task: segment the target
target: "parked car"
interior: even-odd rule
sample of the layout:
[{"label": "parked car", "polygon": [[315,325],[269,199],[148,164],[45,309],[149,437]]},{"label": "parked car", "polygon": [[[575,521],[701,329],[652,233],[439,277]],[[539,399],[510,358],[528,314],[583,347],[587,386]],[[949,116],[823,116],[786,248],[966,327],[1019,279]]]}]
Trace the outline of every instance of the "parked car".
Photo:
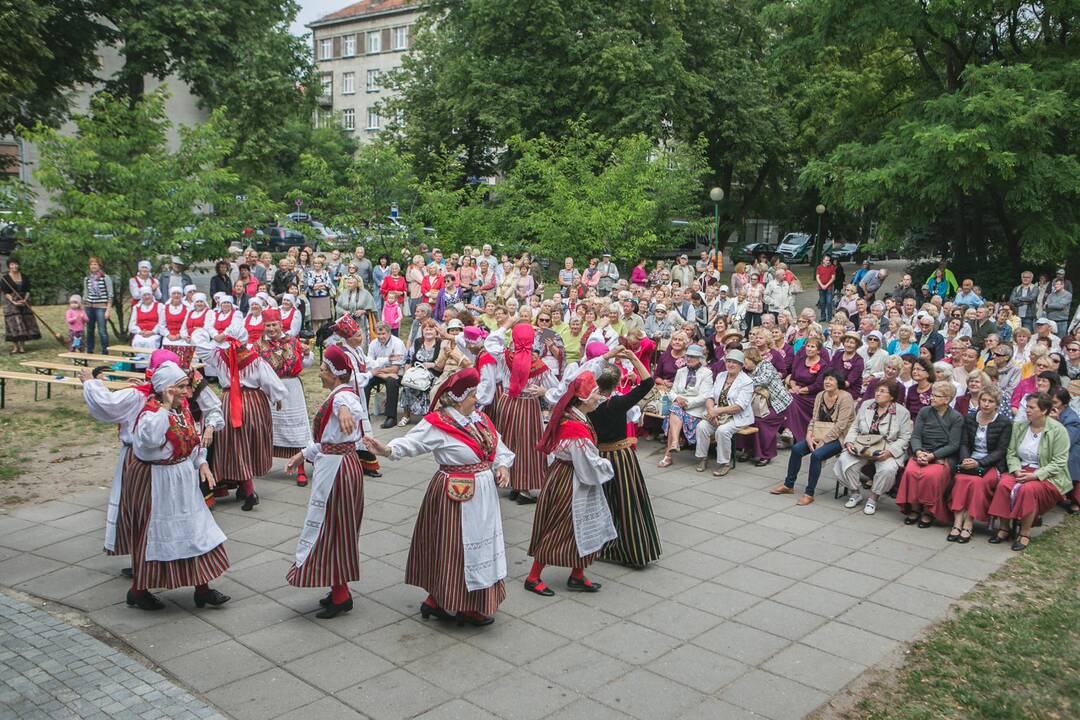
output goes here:
[{"label": "parked car", "polygon": [[835,261],[850,261],[854,260],[860,246],[859,243],[844,243],[839,245],[833,244],[826,252],[832,256]]},{"label": "parked car", "polygon": [[256,249],[261,251],[280,252],[287,252],[290,247],[302,247],[309,244],[307,237],[300,231],[280,226],[270,226],[264,229],[256,229],[254,242]]},{"label": "parked car", "polygon": [[805,262],[810,262],[813,256],[814,243],[813,236],[807,233],[787,233],[777,247],[777,253],[786,263]]},{"label": "parked car", "polygon": [[776,246],[769,243],[764,243],[758,242],[748,244],[742,247],[741,250],[735,253],[735,260],[752,260],[761,255],[765,255],[768,260],[777,252]]}]

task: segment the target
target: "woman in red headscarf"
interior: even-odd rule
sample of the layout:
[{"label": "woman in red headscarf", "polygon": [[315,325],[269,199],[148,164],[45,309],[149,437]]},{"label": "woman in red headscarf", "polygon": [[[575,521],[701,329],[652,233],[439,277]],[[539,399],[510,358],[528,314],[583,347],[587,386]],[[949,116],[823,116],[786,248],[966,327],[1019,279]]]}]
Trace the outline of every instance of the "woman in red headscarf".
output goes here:
[{"label": "woman in red headscarf", "polygon": [[328,619],[351,610],[354,604],[347,583],[360,579],[359,537],[364,505],[363,474],[356,447],[362,436],[363,402],[352,383],[353,365],[349,356],[337,345],[329,345],[325,349],[319,375],[322,385],[330,392],[313,419],[312,430],[314,440],[290,459],[285,472],[295,472],[306,461],[313,463],[312,487],[306,517],[296,546],[294,563],[287,574],[288,583],[297,587],[331,587],[331,592],[319,602],[324,607],[315,617]]},{"label": "woman in red headscarf", "polygon": [[496,376],[504,391],[496,396],[496,428],[516,458],[511,484],[511,498],[522,504],[537,502],[531,492],[542,488],[546,463],[542,454],[536,447],[542,431],[540,398],[546,389],[557,386],[557,380],[547,365],[541,361],[534,351],[535,328],[527,322],[518,322],[512,326],[510,345],[505,344],[505,326],[492,333],[485,342],[485,348],[497,361]]},{"label": "woman in red headscarf", "polygon": [[480,373],[473,367],[459,370],[438,388],[426,417],[406,435],[384,444],[369,436],[364,438],[365,445],[374,453],[395,459],[415,457],[431,451],[439,465],[422,503],[414,529],[406,570],[406,582],[424,589],[430,594],[421,606],[422,618],[456,619],[459,624],[487,625],[505,596],[506,559],[497,489],[510,485],[508,468],[516,458],[501,440],[490,418],[476,410]]},{"label": "woman in red headscarf", "polygon": [[598,390],[595,375],[584,370],[574,380],[556,405],[538,446],[551,462],[535,513],[529,552],[535,561],[524,585],[527,590],[543,596],[551,596],[555,593],[542,582],[541,574],[546,564],[572,568],[566,587],[571,591],[597,592],[601,584],[592,582],[584,576],[584,571],[599,555],[606,543],[616,539],[617,535],[602,485],[613,478],[614,472],[610,461],[600,456],[595,432],[587,415],[598,407],[603,399]]}]

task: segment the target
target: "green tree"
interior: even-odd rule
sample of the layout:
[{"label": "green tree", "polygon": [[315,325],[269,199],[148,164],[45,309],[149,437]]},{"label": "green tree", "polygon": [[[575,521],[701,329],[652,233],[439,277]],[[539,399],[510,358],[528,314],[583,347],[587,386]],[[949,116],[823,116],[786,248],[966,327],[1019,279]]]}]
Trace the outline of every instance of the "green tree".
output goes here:
[{"label": "green tree", "polygon": [[28,138],[39,144],[40,163],[36,176],[57,206],[34,227],[33,240],[22,253],[30,270],[37,276],[53,278],[68,288],[77,286],[89,254],[101,257],[109,272],[122,281],[133,274],[140,259],[179,255],[189,263],[222,257],[231,241],[239,238],[242,228],[270,211],[267,196],[243,189],[236,174],[222,164],[233,146],[224,112],[217,111],[197,129],[179,128],[180,142],[175,152],[168,150],[167,135],[172,126],[165,112],[166,93],[158,89],[133,105],[102,92],[95,96],[87,113],[73,117],[77,130],[71,137],[40,125]]},{"label": "green tree", "polygon": [[70,92],[80,84],[92,82],[98,66],[96,52],[98,44],[112,35],[108,27],[87,21],[95,6],[92,0],[7,0],[0,8],[0,35],[9,39],[8,49],[0,57],[0,134],[12,133],[20,125],[31,126],[38,122],[57,124],[67,112]]}]

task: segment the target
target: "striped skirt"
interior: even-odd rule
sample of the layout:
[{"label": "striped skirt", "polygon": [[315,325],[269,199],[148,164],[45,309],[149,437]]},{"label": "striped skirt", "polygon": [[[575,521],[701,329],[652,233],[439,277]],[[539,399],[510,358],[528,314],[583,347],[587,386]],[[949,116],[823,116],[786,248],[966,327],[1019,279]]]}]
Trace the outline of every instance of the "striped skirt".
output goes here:
[{"label": "striped skirt", "polygon": [[[151,513],[152,502],[150,466],[146,464],[147,472],[125,475],[123,491],[129,515],[133,581],[134,590],[171,589],[206,584],[223,574],[229,566],[229,560],[223,543],[204,554],[196,557],[167,561],[149,561],[145,559],[147,529]],[[126,505],[122,499],[122,508]]]},{"label": "striped skirt", "polygon": [[528,554],[541,564],[575,568],[588,567],[600,555],[599,551],[582,558],[578,553],[572,511],[573,487],[573,469],[571,464],[559,460],[551,465],[542,491],[536,505],[531,538]]},{"label": "striped skirt", "polygon": [[635,448],[631,446],[622,449],[600,452],[601,457],[609,460],[614,470],[614,477],[602,486],[619,536],[606,544],[601,553],[602,559],[640,568],[658,559],[662,553],[661,545],[648,491],[638,461]]},{"label": "striped skirt", "polygon": [[215,435],[212,471],[219,487],[228,488],[236,487],[268,472],[272,466],[272,422],[269,403],[265,395],[260,389],[242,388],[242,423],[240,428],[232,428],[230,420],[230,393],[226,389],[222,394],[222,410],[225,420],[225,427]]},{"label": "striped skirt", "polygon": [[[151,467],[149,464],[137,459],[133,451],[129,450],[127,454],[122,472],[122,482],[116,524],[115,548],[113,551],[105,550],[106,555],[126,555],[131,554],[132,542],[132,527],[135,522],[135,515],[142,515],[142,510],[133,504],[138,499],[134,497],[132,490],[140,485],[149,488]],[[149,515],[149,510],[147,506],[142,528],[145,531],[145,522]]]},{"label": "striped skirt", "polygon": [[461,525],[461,503],[451,500],[447,494],[446,484],[448,476],[439,470],[433,477],[420,507],[415,525],[407,563],[405,580],[407,584],[422,588],[432,595],[440,607],[451,613],[474,611],[489,616],[495,613],[506,596],[505,582],[500,580],[492,586],[481,590],[468,591],[464,571],[464,554]]},{"label": "striped skirt", "polygon": [[511,397],[504,393],[497,398],[495,426],[504,443],[516,455],[511,474],[511,488],[518,491],[538,490],[543,487],[546,462],[544,455],[536,447],[542,433],[541,410],[539,398]]},{"label": "striped skirt", "polygon": [[334,486],[327,500],[322,528],[303,565],[299,568],[294,564],[287,573],[287,583],[299,587],[326,587],[345,584],[360,579],[359,537],[364,508],[363,475],[359,459],[353,451],[341,456],[342,460],[334,481]]}]

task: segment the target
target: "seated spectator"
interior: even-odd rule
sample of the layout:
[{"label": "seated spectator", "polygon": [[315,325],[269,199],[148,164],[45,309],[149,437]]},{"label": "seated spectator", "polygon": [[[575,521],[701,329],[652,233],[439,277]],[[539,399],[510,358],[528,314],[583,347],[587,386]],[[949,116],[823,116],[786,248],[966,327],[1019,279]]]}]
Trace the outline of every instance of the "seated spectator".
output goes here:
[{"label": "seated spectator", "polygon": [[1050,396],[1036,392],[1027,398],[1027,420],[1015,421],[1006,456],[1008,470],[1001,478],[996,488],[989,512],[1001,521],[1000,530],[989,540],[993,544],[1003,543],[1010,535],[1009,521],[1019,521],[1019,529],[1012,547],[1013,551],[1024,551],[1030,543],[1030,532],[1037,518],[1064,500],[1064,495],[1072,490],[1072,483],[1068,475],[1069,437],[1064,426],[1049,416],[1052,405]]},{"label": "seated spectator", "polygon": [[1072,486],[1068,511],[1070,515],[1080,514],[1080,414],[1070,407],[1071,397],[1070,392],[1063,388],[1057,388],[1051,395],[1052,406],[1051,416],[1063,425],[1068,433],[1070,444],[1068,468]]},{"label": "seated spectator", "polygon": [[809,423],[816,395],[821,390],[824,373],[828,368],[828,363],[821,353],[823,343],[817,337],[809,337],[803,344],[802,352],[793,357],[791,372],[787,380],[788,387],[793,397],[793,401],[788,410],[787,426],[796,441],[803,440],[806,434],[806,427]]},{"label": "seated spectator", "polygon": [[978,395],[993,384],[988,374],[980,370],[968,374],[965,392],[954,400],[953,407],[963,416],[974,414],[978,409]]},{"label": "seated spectator", "polygon": [[1011,435],[1012,423],[998,411],[1001,398],[1000,390],[994,385],[988,385],[976,394],[976,411],[965,417],[949,506],[954,515],[953,528],[946,539],[963,544],[971,540],[974,520],[985,523],[990,521],[989,508],[1000,476],[1006,469],[1005,455]]},{"label": "seated spectator", "polygon": [[386,399],[383,411],[385,419],[381,426],[384,430],[396,426],[401,372],[406,360],[407,349],[401,339],[391,334],[391,328],[386,323],[380,322],[375,325],[376,339],[371,341],[367,353],[367,368],[372,377],[365,388],[365,399],[370,409],[370,396],[373,389],[380,386],[386,386]]},{"label": "seated spectator", "polygon": [[916,343],[921,348],[925,347],[930,354],[930,358],[933,363],[944,358],[944,341],[940,333],[936,332],[934,319],[927,311],[919,314],[918,321],[919,331],[916,335]]},{"label": "seated spectator", "polygon": [[715,439],[718,468],[713,474],[717,477],[724,477],[730,470],[730,454],[735,433],[740,429],[753,424],[754,418],[751,402],[754,391],[754,384],[750,377],[743,372],[744,359],[743,352],[737,348],[726,352],[724,363],[726,369],[714,379],[711,397],[706,399],[705,415],[696,427],[696,444],[695,455],[698,460],[696,470],[701,473],[706,469],[709,446]]},{"label": "seated spectator", "polygon": [[[755,347],[750,347],[744,353],[744,370],[753,380],[755,398],[752,404],[754,413],[754,425],[759,431],[748,438],[739,438],[749,447],[756,466],[763,467],[776,457],[778,435],[786,420],[786,411],[793,400],[784,385],[779,373],[771,363],[768,356],[763,357],[760,351]],[[755,335],[759,337],[766,335],[760,332]]]},{"label": "seated spectator", "polygon": [[858,351],[863,343],[858,333],[853,331],[843,333],[841,337],[843,349],[832,356],[831,365],[832,369],[837,370],[843,377],[845,387],[855,400],[861,396],[861,386],[864,370],[864,361]]},{"label": "seated spectator", "polygon": [[882,378],[873,377],[868,379],[864,390],[861,396],[860,400],[868,400],[873,398],[877,387],[880,382],[887,381],[897,382],[900,395],[899,402],[903,403],[906,393],[904,385],[900,383],[901,375],[905,368],[905,364],[901,356],[892,355],[887,358],[884,366]]},{"label": "seated spectator", "polygon": [[861,469],[868,463],[874,463],[874,475],[863,513],[870,515],[875,514],[878,498],[891,489],[907,452],[913,428],[910,414],[904,406],[896,403],[900,392],[896,382],[882,382],[877,386],[873,400],[863,402],[856,413],[855,420],[848,430],[843,442],[844,448],[835,466],[836,480],[850,491],[851,495],[845,505],[849,509],[857,507],[864,499],[861,493]]},{"label": "seated spectator", "polygon": [[695,443],[697,426],[706,415],[706,402],[712,398],[713,380],[712,372],[704,363],[704,347],[694,344],[685,349],[685,365],[677,371],[670,389],[666,394],[670,408],[663,422],[663,429],[667,437],[665,453],[657,467],[666,467],[672,464],[672,453],[678,450],[681,444],[680,435],[689,443]]},{"label": "seated spectator", "polygon": [[904,402],[905,406],[908,410],[911,417],[915,419],[922,408],[929,406],[932,387],[936,379],[936,372],[932,363],[924,358],[918,358],[912,363],[911,370],[912,385],[908,388]]},{"label": "seated spectator", "polygon": [[793,494],[796,480],[803,458],[807,455],[811,455],[806,491],[796,504],[804,506],[812,503],[823,463],[828,459],[839,455],[842,449],[841,443],[854,419],[854,401],[845,389],[843,375],[834,369],[825,372],[823,383],[823,389],[816,398],[806,438],[792,445],[785,482],[769,490],[771,494]]},{"label": "seated spectator", "polygon": [[899,355],[904,354],[917,355],[918,347],[915,341],[915,335],[914,331],[910,326],[901,324],[896,331],[896,338],[888,343],[887,352],[890,355]]},{"label": "seated spectator", "polygon": [[1049,353],[1039,346],[1031,350],[1033,372],[1029,375],[1025,375],[1016,385],[1010,397],[1010,404],[1015,414],[1019,409],[1023,398],[1036,390],[1036,378],[1040,373],[1052,372],[1056,374],[1058,364],[1051,358]]},{"label": "seated spectator", "polygon": [[[929,406],[921,409],[916,417],[910,443],[912,454],[905,467],[897,495],[897,503],[906,514],[905,525],[917,524],[921,528],[930,528],[935,518],[943,523],[952,521],[952,515],[945,498],[960,444],[963,427],[963,417],[949,406],[955,395],[955,387],[952,382],[943,380],[933,383]],[[954,538],[959,535],[959,529],[955,528]]]},{"label": "seated spectator", "polygon": [[1033,378],[1035,382],[1034,392],[1026,394],[1020,403],[1013,417],[1014,420],[1026,420],[1026,398],[1032,394],[1037,393],[1043,393],[1048,395],[1052,395],[1053,391],[1061,386],[1060,378],[1055,372],[1041,372]]}]

